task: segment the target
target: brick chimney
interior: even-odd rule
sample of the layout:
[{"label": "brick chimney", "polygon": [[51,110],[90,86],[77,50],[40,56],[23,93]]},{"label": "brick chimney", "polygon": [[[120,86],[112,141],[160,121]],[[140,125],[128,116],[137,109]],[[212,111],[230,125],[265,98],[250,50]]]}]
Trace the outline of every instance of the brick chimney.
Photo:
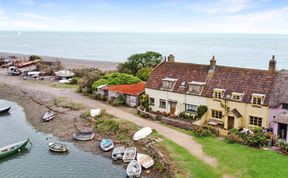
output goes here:
[{"label": "brick chimney", "polygon": [[273,73],[276,72],[276,64],[275,55],[272,55],[272,58],[269,62],[269,71]]},{"label": "brick chimney", "polygon": [[175,62],[175,56],[171,54],[168,56],[168,62],[172,62],[170,63]]},{"label": "brick chimney", "polygon": [[216,66],[216,62],[214,54],[211,60],[210,59],[210,64],[209,71],[214,71],[214,70]]}]

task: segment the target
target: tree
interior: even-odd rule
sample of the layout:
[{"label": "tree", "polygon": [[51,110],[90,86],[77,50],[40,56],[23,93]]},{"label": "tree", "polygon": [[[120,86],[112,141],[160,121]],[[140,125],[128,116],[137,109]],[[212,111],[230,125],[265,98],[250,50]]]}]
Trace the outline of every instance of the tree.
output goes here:
[{"label": "tree", "polygon": [[142,81],[137,77],[127,74],[123,73],[119,73],[117,72],[115,73],[110,73],[103,76],[98,80],[94,82],[92,86],[93,90],[97,90],[97,86],[98,87],[101,85],[111,85],[128,84],[132,84],[137,83]]},{"label": "tree", "polygon": [[29,61],[40,60],[42,60],[42,58],[38,56],[34,55],[32,55],[29,57]]},{"label": "tree", "polygon": [[125,63],[120,63],[118,66],[118,68],[119,72],[126,73],[134,75],[136,75],[139,70],[143,68],[152,68],[156,66],[163,60],[163,56],[160,53],[149,51],[145,53],[134,54],[129,57]]},{"label": "tree", "polygon": [[142,109],[145,111],[148,111],[149,109],[149,95],[145,94],[141,94],[143,95],[140,95],[139,100],[141,108]]},{"label": "tree", "polygon": [[147,81],[152,71],[152,68],[144,68],[140,69],[137,73],[136,76],[142,80],[143,81]]},{"label": "tree", "polygon": [[102,75],[102,71],[98,69],[96,69],[86,73],[86,75],[79,79],[77,83],[81,89],[86,89],[87,92],[91,92],[92,90],[92,85],[94,82],[95,81],[100,79]]},{"label": "tree", "polygon": [[207,111],[208,110],[207,106],[203,105],[200,105],[197,109],[197,113],[196,117],[200,119],[201,119],[201,118]]}]

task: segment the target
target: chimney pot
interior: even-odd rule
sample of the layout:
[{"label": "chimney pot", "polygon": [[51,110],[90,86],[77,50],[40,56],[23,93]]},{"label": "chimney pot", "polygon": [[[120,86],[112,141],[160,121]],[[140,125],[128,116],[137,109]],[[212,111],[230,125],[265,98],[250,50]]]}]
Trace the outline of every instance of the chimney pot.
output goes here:
[{"label": "chimney pot", "polygon": [[175,62],[175,56],[172,54],[171,53],[168,57],[168,62]]},{"label": "chimney pot", "polygon": [[212,71],[214,71],[214,70],[216,66],[216,62],[214,54],[212,58],[210,61],[210,65],[209,69]]},{"label": "chimney pot", "polygon": [[272,55],[272,58],[269,62],[269,71],[273,73],[276,72],[276,64],[275,55]]}]

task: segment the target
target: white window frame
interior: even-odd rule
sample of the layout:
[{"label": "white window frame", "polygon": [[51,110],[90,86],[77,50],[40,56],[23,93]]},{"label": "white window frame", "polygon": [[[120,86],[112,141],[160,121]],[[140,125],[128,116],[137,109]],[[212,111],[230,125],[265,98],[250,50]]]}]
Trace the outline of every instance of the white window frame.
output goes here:
[{"label": "white window frame", "polygon": [[[162,79],[161,88],[163,90],[171,90],[172,91],[178,79],[169,78],[165,77],[167,78]],[[172,83],[171,88],[169,88],[163,87],[163,82],[171,82]]]},{"label": "white window frame", "polygon": [[[245,93],[232,92],[231,98],[230,99],[234,101],[242,101],[244,94]],[[233,97],[238,96],[239,96],[239,99],[236,99]]]},{"label": "white window frame", "polygon": [[[197,112],[198,106],[193,104],[185,104],[185,111],[188,112]],[[186,110],[188,109],[186,108],[190,106],[195,108],[191,110]]]},{"label": "white window frame", "polygon": [[[204,88],[204,85],[207,84],[203,82],[191,81],[193,82],[189,82],[188,94],[189,93],[194,94],[201,95],[202,92]],[[197,86],[201,88],[200,89],[199,93],[194,92],[191,90],[193,86]]]},{"label": "white window frame", "polygon": [[[266,95],[262,94],[253,93],[251,99],[251,103],[254,105],[258,105],[259,106],[264,104],[265,96]],[[257,101],[257,99],[260,99],[261,100],[260,103]],[[254,97],[256,100],[256,101],[255,103],[254,101]]]},{"label": "white window frame", "polygon": [[[151,97],[149,97],[149,105],[154,106],[155,106],[155,98]],[[153,99],[153,103],[152,104],[151,99]]]},{"label": "white window frame", "polygon": [[[213,91],[213,98],[215,99],[219,99],[223,99],[225,91],[227,91],[225,89],[221,89],[215,88]],[[220,98],[219,97],[219,92],[221,96],[220,97]],[[218,93],[217,94],[217,95],[214,94]]]},{"label": "white window frame", "polygon": [[[163,99],[159,99],[159,108],[161,108],[166,109],[167,107],[167,101]],[[163,107],[161,106],[161,102],[165,102],[165,106]]]}]

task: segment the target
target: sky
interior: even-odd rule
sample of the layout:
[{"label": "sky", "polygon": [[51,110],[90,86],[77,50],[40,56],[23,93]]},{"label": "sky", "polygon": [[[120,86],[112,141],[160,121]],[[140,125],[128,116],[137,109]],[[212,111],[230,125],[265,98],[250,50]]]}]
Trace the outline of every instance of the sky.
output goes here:
[{"label": "sky", "polygon": [[74,31],[117,32],[139,32],[206,33],[252,33],[275,34],[288,34],[288,0],[0,0],[0,31]]}]

